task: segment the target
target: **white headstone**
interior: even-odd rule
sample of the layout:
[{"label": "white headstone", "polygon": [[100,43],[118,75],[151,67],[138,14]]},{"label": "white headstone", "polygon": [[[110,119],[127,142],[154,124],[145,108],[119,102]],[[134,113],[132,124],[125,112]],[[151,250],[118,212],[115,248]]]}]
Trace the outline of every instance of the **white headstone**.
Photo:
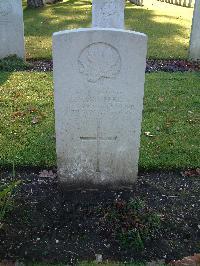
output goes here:
[{"label": "white headstone", "polygon": [[124,27],[124,12],[125,0],[92,0],[92,26],[94,27],[107,28],[119,28],[123,29]]},{"label": "white headstone", "polygon": [[189,54],[190,58],[196,60],[200,60],[200,0],[196,0],[195,3],[193,18],[192,28],[190,40],[190,50]]},{"label": "white headstone", "polygon": [[137,176],[143,103],[145,67],[147,44],[147,36],[141,33],[111,28],[94,28],[90,29],[81,29],[58,32],[53,35],[54,84],[55,88],[55,108],[56,138],[58,169],[58,174],[61,182],[66,183],[68,187],[73,186],[109,185],[129,184],[134,182]]},{"label": "white headstone", "polygon": [[24,43],[24,31],[23,20],[22,1],[20,0],[0,0],[0,58],[3,58],[12,55],[16,55],[20,58],[24,58],[25,54]]}]

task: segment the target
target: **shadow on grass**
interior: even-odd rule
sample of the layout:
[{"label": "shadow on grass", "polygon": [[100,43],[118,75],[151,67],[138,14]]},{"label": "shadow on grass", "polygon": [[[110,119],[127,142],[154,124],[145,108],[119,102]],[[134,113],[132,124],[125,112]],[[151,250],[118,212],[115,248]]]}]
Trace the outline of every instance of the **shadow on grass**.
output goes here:
[{"label": "shadow on grass", "polygon": [[91,3],[88,1],[79,1],[71,0],[69,1],[52,5],[49,5],[39,9],[33,9],[25,8],[24,11],[25,33],[26,36],[51,36],[54,32],[62,30],[82,27],[82,28],[86,27],[90,27],[91,17]]},{"label": "shadow on grass", "polygon": [[0,77],[0,86],[4,84],[9,78],[12,73],[10,72],[3,72]]},{"label": "shadow on grass", "polygon": [[3,59],[0,59],[0,72],[4,73],[0,76],[0,85],[2,85],[8,80],[10,75],[15,71],[22,71],[27,69],[28,65],[21,59],[16,56],[9,56]]},{"label": "shadow on grass", "polygon": [[137,8],[133,6],[128,6],[125,11],[126,24],[126,28],[132,30],[139,32],[144,32],[148,37],[148,57],[155,58],[170,58],[187,57],[188,46],[189,42],[189,33],[187,28],[179,23],[174,22],[175,17],[170,15],[162,14],[157,14],[156,12],[139,7]]},{"label": "shadow on grass", "polygon": [[[68,29],[91,27],[91,1],[78,0],[70,0],[59,3],[53,5],[49,5],[39,9],[30,9],[26,7],[24,9],[25,35],[28,39],[27,46],[31,58],[34,53],[34,57],[41,58],[51,56],[51,37],[54,32]],[[148,56],[154,58],[186,57],[187,53],[189,36],[189,28],[181,23],[178,19],[176,21],[174,16],[170,16],[165,14],[159,14],[154,11],[128,4],[125,13],[126,24],[126,28],[137,31],[146,33],[149,38],[149,51]],[[43,48],[49,51],[42,51]],[[38,55],[36,51],[39,51]]]}]

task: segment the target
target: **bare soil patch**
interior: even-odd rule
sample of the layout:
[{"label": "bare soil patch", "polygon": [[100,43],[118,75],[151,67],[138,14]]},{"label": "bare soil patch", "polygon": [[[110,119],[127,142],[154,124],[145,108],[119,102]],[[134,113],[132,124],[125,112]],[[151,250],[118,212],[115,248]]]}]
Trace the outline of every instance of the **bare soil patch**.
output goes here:
[{"label": "bare soil patch", "polygon": [[[196,62],[185,60],[168,60],[148,59],[147,61],[146,68],[146,72],[149,73],[159,71],[170,72],[174,72],[181,71],[179,72],[194,71],[200,71],[200,62]],[[44,71],[44,72],[53,70],[53,61],[51,60],[37,60],[33,61],[28,61],[29,65],[28,70],[31,71]]]},{"label": "bare soil patch", "polygon": [[[121,189],[117,191],[113,190],[79,190],[62,192],[59,187],[55,170],[40,173],[40,171],[22,171],[16,175],[22,182],[15,195],[15,208],[6,218],[3,226],[0,230],[0,258],[8,260],[42,261],[49,262],[62,262],[74,264],[79,260],[95,260],[95,254],[102,254],[103,259],[126,261],[137,260],[151,261],[163,259],[167,262],[200,252],[200,179],[196,174],[184,176],[177,172],[161,173],[141,173],[134,186]],[[134,248],[123,248],[115,236],[112,224],[106,221],[106,213],[114,204],[122,202],[127,202],[131,199],[140,199],[145,202],[147,210],[157,214],[160,218],[160,225],[153,235],[145,240],[144,248],[136,252]],[[10,172],[1,172],[1,181],[5,183],[9,181]],[[131,221],[131,217],[126,218]]]}]

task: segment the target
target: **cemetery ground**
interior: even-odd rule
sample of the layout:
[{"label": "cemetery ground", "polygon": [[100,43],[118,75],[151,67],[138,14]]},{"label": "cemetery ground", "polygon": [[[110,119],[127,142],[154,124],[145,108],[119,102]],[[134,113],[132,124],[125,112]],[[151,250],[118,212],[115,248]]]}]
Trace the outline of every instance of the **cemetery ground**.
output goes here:
[{"label": "cemetery ground", "polygon": [[[199,64],[186,62],[192,14],[192,9],[174,6],[154,1],[150,1],[147,7],[138,7],[127,3],[126,14],[126,24],[127,28],[147,33],[149,37],[148,64],[146,78],[138,180],[133,187],[124,187],[119,190],[105,189],[78,190],[65,192],[58,184],[56,170],[55,134],[54,127],[53,92],[52,72],[47,70],[52,70],[51,53],[51,34],[58,30],[90,26],[91,6],[89,1],[76,1],[71,0],[37,10],[26,9],[24,4],[25,33],[28,64],[24,64],[17,60],[11,58],[0,62],[0,174],[1,184],[8,189],[0,191],[0,258],[5,263],[16,261],[32,265],[46,265],[52,263],[74,264],[89,260],[93,262],[98,254],[103,256],[103,260],[127,262],[133,261],[148,262],[159,260],[161,264],[200,252],[200,196],[199,101],[200,81]],[[20,180],[14,188],[16,180]],[[139,262],[130,265],[140,265]]]},{"label": "cemetery ground", "polygon": [[56,173],[54,124],[53,107],[53,94],[52,73],[19,71],[15,72],[0,72],[1,88],[1,181],[4,185],[12,180],[18,179],[21,183],[17,186],[11,206],[12,210],[8,212],[2,223],[0,238],[1,247],[0,252],[0,257],[11,260],[42,261],[46,263],[61,262],[75,263],[86,259],[95,260],[95,254],[102,254],[104,260],[108,259],[112,261],[128,261],[132,260],[149,261],[159,259],[166,262],[199,252],[200,244],[200,233],[199,216],[200,204],[199,195],[200,191],[199,166],[199,113],[198,115],[200,76],[198,72],[172,73],[159,72],[146,74],[146,80],[140,162],[139,166],[140,170],[139,179],[133,187],[124,188],[118,191],[110,190],[82,190],[63,193],[58,185]]}]

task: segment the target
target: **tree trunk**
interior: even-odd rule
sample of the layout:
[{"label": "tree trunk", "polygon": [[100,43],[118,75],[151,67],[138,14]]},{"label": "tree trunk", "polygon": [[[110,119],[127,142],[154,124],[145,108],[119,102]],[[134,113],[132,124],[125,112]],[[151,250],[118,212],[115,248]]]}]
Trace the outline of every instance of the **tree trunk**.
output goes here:
[{"label": "tree trunk", "polygon": [[27,0],[27,6],[32,8],[36,8],[44,6],[43,0]]}]

